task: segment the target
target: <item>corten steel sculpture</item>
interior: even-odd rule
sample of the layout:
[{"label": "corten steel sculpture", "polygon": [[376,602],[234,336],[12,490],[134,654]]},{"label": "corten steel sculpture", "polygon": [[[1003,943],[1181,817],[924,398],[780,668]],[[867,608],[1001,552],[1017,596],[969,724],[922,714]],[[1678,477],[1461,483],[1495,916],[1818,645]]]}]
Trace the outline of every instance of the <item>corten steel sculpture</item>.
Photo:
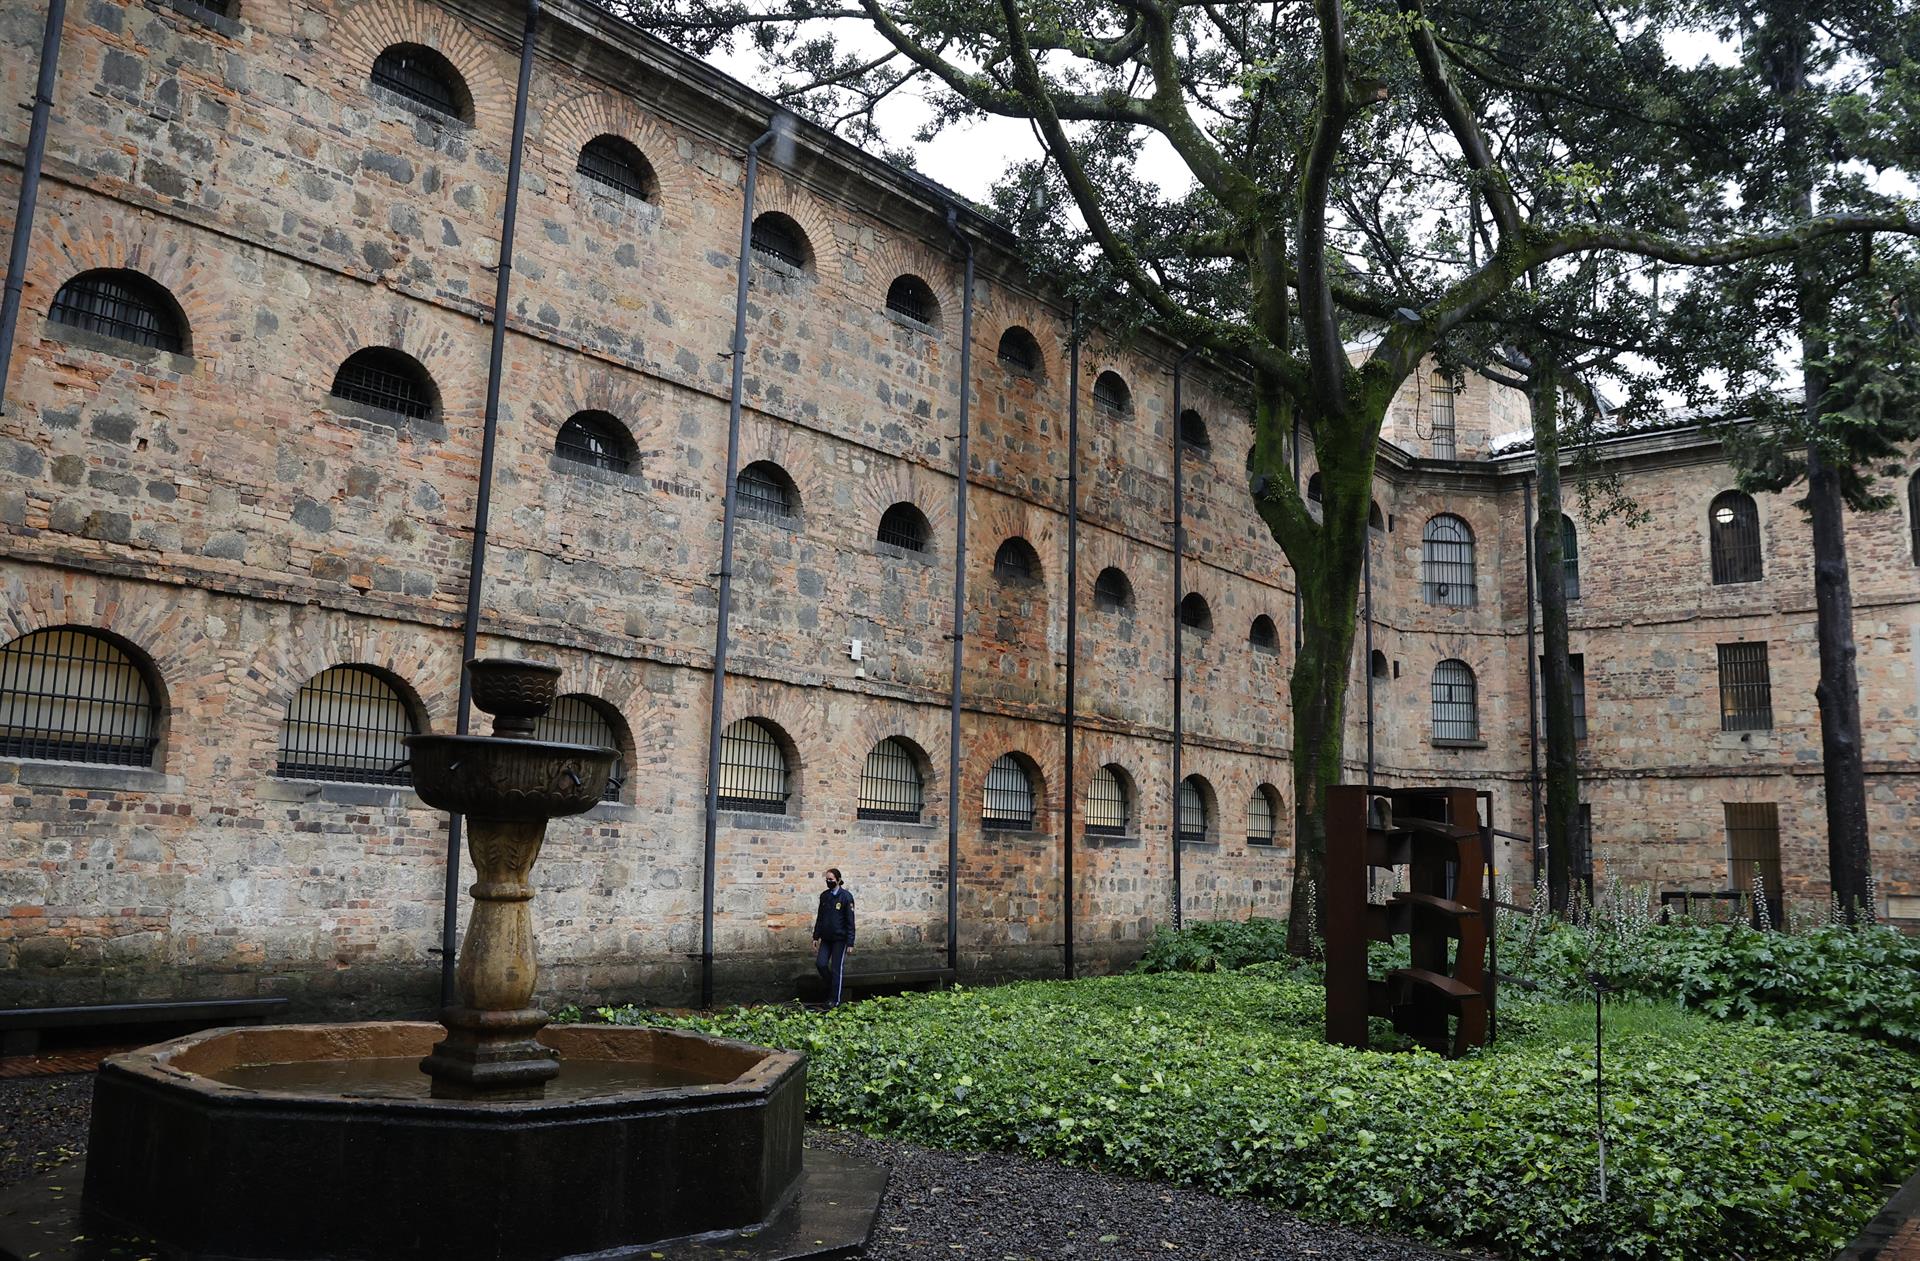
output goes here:
[{"label": "corten steel sculpture", "polygon": [[[1346,784],[1329,790],[1327,810],[1326,1015],[1328,1041],[1367,1048],[1369,1016],[1389,1018],[1396,1029],[1431,1050],[1456,1056],[1486,1042],[1488,1009],[1485,981],[1486,920],[1483,913],[1486,838],[1473,789],[1455,787],[1374,789]],[[1409,937],[1410,967],[1392,969],[1383,980],[1369,976],[1367,950],[1369,941],[1391,941],[1402,935]],[[1408,868],[1408,888],[1379,903],[1369,901],[1369,868]]]}]

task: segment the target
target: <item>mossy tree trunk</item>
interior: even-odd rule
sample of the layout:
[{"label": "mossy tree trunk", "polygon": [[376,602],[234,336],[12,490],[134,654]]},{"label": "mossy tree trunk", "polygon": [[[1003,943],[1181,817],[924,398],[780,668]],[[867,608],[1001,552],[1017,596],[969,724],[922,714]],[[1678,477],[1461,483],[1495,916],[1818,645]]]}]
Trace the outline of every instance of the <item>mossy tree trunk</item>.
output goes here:
[{"label": "mossy tree trunk", "polygon": [[1572,841],[1578,826],[1579,788],[1569,632],[1559,448],[1560,410],[1563,404],[1563,379],[1552,349],[1533,349],[1529,388],[1537,483],[1537,516],[1534,525],[1535,575],[1542,627],[1541,668],[1545,745],[1547,878],[1550,910],[1564,913],[1571,903]]}]

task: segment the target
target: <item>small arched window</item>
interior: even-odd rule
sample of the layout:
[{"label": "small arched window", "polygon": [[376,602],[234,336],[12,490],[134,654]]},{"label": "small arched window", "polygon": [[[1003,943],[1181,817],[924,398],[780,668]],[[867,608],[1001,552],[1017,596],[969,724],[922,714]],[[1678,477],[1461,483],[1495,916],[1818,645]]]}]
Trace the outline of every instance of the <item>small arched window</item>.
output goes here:
[{"label": "small arched window", "polygon": [[1907,493],[1912,556],[1915,563],[1920,566],[1920,471],[1917,471],[1910,479]]},{"label": "small arched window", "polygon": [[383,671],[365,666],[346,665],[329,668],[307,681],[291,700],[281,727],[276,773],[280,777],[386,785],[404,785],[411,782],[405,738],[419,731],[413,709],[404,698],[397,681]]},{"label": "small arched window", "polygon": [[[1211,440],[1207,425],[1199,413],[1192,409],[1184,409],[1179,417],[1179,435],[1181,443],[1195,451],[1203,453],[1211,449]],[[1250,447],[1248,455],[1248,468],[1251,469],[1253,452]]]},{"label": "small arched window", "polygon": [[883,515],[878,527],[877,540],[881,544],[917,553],[926,551],[931,535],[931,526],[924,514],[914,504],[903,501],[890,506]]},{"label": "small arched window", "polygon": [[1324,518],[1324,482],[1321,473],[1316,471],[1308,477],[1305,493],[1306,507],[1309,514],[1316,522]]},{"label": "small arched window", "polygon": [[1114,763],[1096,769],[1088,785],[1085,830],[1088,835],[1122,836],[1127,834],[1131,821],[1131,780],[1123,768]]},{"label": "small arched window", "polygon": [[1472,531],[1464,519],[1443,513],[1429,521],[1423,533],[1422,582],[1425,601],[1430,604],[1457,607],[1473,606],[1476,602],[1474,544]]},{"label": "small arched window", "polygon": [[748,518],[779,524],[792,524],[798,516],[799,496],[793,481],[780,466],[768,461],[755,461],[740,471],[736,478],[736,502],[739,512]]},{"label": "small arched window", "polygon": [[1454,658],[1437,664],[1432,679],[1432,714],[1433,738],[1437,741],[1476,741],[1479,737],[1477,717],[1477,697],[1475,675],[1467,664]]},{"label": "small arched window", "polygon": [[1212,788],[1200,775],[1190,775],[1181,781],[1178,794],[1178,841],[1190,843],[1206,842],[1209,838],[1212,822]]},{"label": "small arched window", "polygon": [[137,272],[121,269],[98,269],[79,273],[56,292],[48,314],[50,322],[121,341],[173,353],[186,353],[188,345],[187,324],[177,304],[165,287]]},{"label": "small arched window", "polygon": [[1021,374],[1036,377],[1041,375],[1043,368],[1043,359],[1038,341],[1030,331],[1023,327],[1013,326],[1003,332],[998,345],[997,358],[1002,367]]},{"label": "small arched window", "polygon": [[29,632],[0,648],[0,756],[143,767],[152,766],[160,724],[151,671],[133,649],[100,632],[75,626]]},{"label": "small arched window", "polygon": [[1376,649],[1371,652],[1370,661],[1370,675],[1376,680],[1385,680],[1389,678],[1389,669],[1388,658],[1383,651]]},{"label": "small arched window", "polygon": [[752,227],[750,239],[752,249],[755,254],[797,269],[806,267],[811,253],[804,233],[797,222],[789,216],[779,212],[766,212],[756,218]]},{"label": "small arched window", "polygon": [[985,828],[1005,830],[1028,830],[1034,823],[1036,796],[1033,779],[1027,766],[1019,756],[1009,753],[998,757],[989,769],[984,790],[982,821]]},{"label": "small arched window", "polygon": [[630,471],[634,461],[635,445],[626,428],[615,416],[601,411],[582,411],[569,418],[562,426],[556,438],[555,455],[565,461],[623,473]]},{"label": "small arched window", "polygon": [[719,808],[732,811],[785,814],[789,799],[789,774],[787,758],[778,739],[769,725],[757,719],[747,718],[733,722],[722,733],[717,794]]},{"label": "small arched window", "polygon": [[1562,514],[1562,527],[1563,566],[1565,598],[1570,601],[1580,599],[1581,588],[1577,529],[1571,518]]},{"label": "small arched window", "polygon": [[1038,582],[1042,577],[1039,559],[1031,545],[1024,539],[1016,536],[1005,540],[1000,546],[995,556],[993,570],[995,577],[1001,581]]},{"label": "small arched window", "polygon": [[626,742],[620,733],[624,725],[610,706],[598,698],[582,694],[567,694],[556,697],[546,714],[536,719],[532,739],[613,749],[620,754],[614,762],[603,797],[607,801],[620,801],[626,778],[625,750]]},{"label": "small arched window", "polygon": [[450,61],[437,51],[422,45],[409,43],[390,46],[380,54],[372,69],[371,79],[374,84],[394,94],[415,111],[461,121],[471,120],[471,98],[463,79]]},{"label": "small arched window", "polygon": [[1134,601],[1134,593],[1129,580],[1123,571],[1114,567],[1108,567],[1101,570],[1094,585],[1094,604],[1096,609],[1103,612],[1120,612],[1132,610]]},{"label": "small arched window", "polygon": [[889,311],[930,328],[937,323],[939,311],[936,295],[928,282],[916,275],[904,274],[893,280],[886,295],[886,307]]},{"label": "small arched window", "polygon": [[1116,372],[1106,371],[1099,374],[1093,385],[1093,398],[1096,406],[1108,414],[1118,417],[1123,417],[1131,413],[1131,392],[1125,380]]},{"label": "small arched window", "polygon": [[355,352],[338,369],[331,388],[332,397],[359,404],[390,417],[430,420],[437,410],[438,396],[430,377],[419,362],[403,352],[385,347],[369,347]]},{"label": "small arched window", "polygon": [[1257,652],[1276,653],[1279,648],[1279,639],[1276,625],[1271,617],[1265,614],[1259,614],[1253,621],[1249,636],[1249,643]]},{"label": "small arched window", "polygon": [[1377,501],[1370,502],[1368,523],[1371,530],[1385,534],[1387,527],[1386,519]]},{"label": "small arched window", "polygon": [[1179,615],[1182,626],[1201,633],[1210,633],[1213,625],[1209,603],[1198,592],[1190,592],[1182,599],[1179,610]]},{"label": "small arched window", "polygon": [[1271,846],[1275,844],[1277,835],[1277,822],[1281,807],[1278,791],[1269,785],[1263,784],[1257,787],[1249,800],[1247,810],[1248,844],[1255,846]]},{"label": "small arched window", "polygon": [[924,803],[924,785],[919,758],[905,740],[887,737],[876,743],[868,754],[861,777],[857,817],[861,819],[900,822],[920,822]]},{"label": "small arched window", "polygon": [[1728,490],[1711,501],[1709,526],[1712,583],[1719,585],[1761,581],[1763,574],[1762,549],[1757,507],[1751,497],[1737,490]]},{"label": "small arched window", "polygon": [[644,202],[652,202],[657,198],[658,183],[651,165],[637,147],[621,137],[604,133],[587,142],[578,155],[576,171],[596,184]]}]

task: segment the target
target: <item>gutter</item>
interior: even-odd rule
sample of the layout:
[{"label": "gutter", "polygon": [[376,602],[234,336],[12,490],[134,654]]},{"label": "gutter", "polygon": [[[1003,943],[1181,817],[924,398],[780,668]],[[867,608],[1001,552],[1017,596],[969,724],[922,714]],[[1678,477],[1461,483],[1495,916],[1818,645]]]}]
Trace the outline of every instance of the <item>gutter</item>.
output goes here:
[{"label": "gutter", "polygon": [[956,461],[954,578],[952,610],[952,649],[949,712],[948,807],[946,882],[947,935],[946,946],[947,968],[958,974],[958,904],[959,820],[963,799],[961,791],[961,720],[963,677],[967,546],[967,494],[970,464],[969,459],[972,329],[975,277],[975,252],[973,242],[958,227],[958,209],[947,207],[946,228],[964,252],[964,282],[961,325],[960,388]]}]

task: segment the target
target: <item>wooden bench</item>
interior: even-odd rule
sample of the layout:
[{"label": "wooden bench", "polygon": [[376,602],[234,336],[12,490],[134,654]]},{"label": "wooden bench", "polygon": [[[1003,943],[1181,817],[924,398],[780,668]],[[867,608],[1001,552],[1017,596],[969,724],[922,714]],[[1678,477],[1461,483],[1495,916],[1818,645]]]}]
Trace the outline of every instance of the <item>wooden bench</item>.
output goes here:
[{"label": "wooden bench", "polygon": [[80,1028],[100,1029],[144,1025],[179,1025],[205,1028],[231,1024],[259,1023],[286,1010],[289,1002],[285,997],[211,999],[26,1008],[0,1010],[0,1055],[31,1054],[39,1048],[41,1034],[46,1030]]},{"label": "wooden bench", "polygon": [[[954,969],[942,967],[935,968],[847,971],[842,978],[842,999],[849,1000],[918,991],[943,989],[955,983],[957,978]],[[795,976],[796,996],[807,1002],[824,1002],[826,998],[825,983],[816,971],[809,971]]]}]

